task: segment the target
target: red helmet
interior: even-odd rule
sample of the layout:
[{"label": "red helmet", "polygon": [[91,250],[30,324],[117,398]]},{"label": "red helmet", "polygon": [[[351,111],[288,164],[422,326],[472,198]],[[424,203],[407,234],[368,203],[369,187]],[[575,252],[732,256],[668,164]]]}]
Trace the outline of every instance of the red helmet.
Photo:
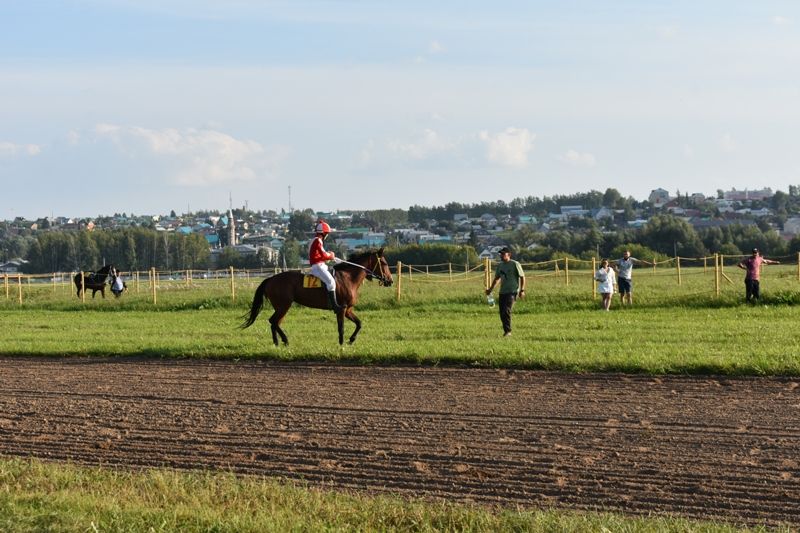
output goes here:
[{"label": "red helmet", "polygon": [[315,228],[315,232],[318,233],[326,234],[330,233],[331,229],[329,225],[323,220],[319,220],[316,225]]}]

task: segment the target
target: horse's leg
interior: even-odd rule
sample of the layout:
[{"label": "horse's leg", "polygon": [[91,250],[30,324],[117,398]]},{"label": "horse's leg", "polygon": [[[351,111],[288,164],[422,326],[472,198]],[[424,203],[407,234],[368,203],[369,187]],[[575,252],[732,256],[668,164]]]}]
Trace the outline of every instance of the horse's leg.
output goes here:
[{"label": "horse's leg", "polygon": [[336,313],[337,318],[338,336],[340,345],[343,345],[344,331],[344,319],[345,311],[341,310]]},{"label": "horse's leg", "polygon": [[276,309],[275,311],[269,319],[274,346],[279,346],[278,335],[279,335],[284,345],[288,345],[288,338],[280,327],[280,324],[288,311],[288,309]]},{"label": "horse's leg", "polygon": [[354,343],[359,332],[361,328],[361,320],[355,315],[352,307],[348,307],[344,315],[346,317],[355,324],[355,329],[349,339],[349,343],[352,344]]}]

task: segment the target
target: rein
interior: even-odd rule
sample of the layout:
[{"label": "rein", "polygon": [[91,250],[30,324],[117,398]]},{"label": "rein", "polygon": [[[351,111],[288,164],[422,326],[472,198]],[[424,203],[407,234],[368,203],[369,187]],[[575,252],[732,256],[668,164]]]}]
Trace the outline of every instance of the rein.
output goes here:
[{"label": "rein", "polygon": [[342,264],[341,263],[350,265],[361,269],[367,272],[367,278],[371,280],[373,278],[377,278],[381,284],[386,284],[386,278],[382,275],[383,274],[375,271],[380,267],[380,260],[375,253],[376,259],[375,267],[371,270],[362,265],[348,261],[337,258],[334,260],[338,263]]}]

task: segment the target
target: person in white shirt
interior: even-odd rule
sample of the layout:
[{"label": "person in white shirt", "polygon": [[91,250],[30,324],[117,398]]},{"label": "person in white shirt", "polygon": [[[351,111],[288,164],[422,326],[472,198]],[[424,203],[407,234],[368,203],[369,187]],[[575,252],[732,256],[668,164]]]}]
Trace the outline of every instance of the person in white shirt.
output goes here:
[{"label": "person in white shirt", "polygon": [[631,257],[629,250],[625,250],[621,259],[617,260],[616,265],[616,269],[618,277],[618,290],[620,294],[621,303],[624,307],[627,298],[628,305],[632,305],[632,271],[634,264],[640,264],[652,265],[652,263]]},{"label": "person in white shirt", "polygon": [[123,280],[119,272],[115,268],[112,273],[112,277],[111,290],[115,297],[119,298],[127,287]]},{"label": "person in white shirt", "polygon": [[595,272],[594,279],[599,283],[598,288],[602,298],[601,305],[601,309],[608,311],[610,310],[612,296],[614,292],[615,280],[615,272],[609,265],[609,261],[606,259],[602,259],[600,268]]}]

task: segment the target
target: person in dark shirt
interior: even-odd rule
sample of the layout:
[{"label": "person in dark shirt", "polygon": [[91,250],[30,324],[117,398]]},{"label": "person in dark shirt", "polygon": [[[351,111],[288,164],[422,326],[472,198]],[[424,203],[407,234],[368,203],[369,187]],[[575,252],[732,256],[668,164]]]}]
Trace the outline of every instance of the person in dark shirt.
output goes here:
[{"label": "person in dark shirt", "polygon": [[512,329],[512,322],[511,318],[513,305],[517,298],[523,298],[525,293],[525,277],[523,269],[519,262],[511,259],[511,251],[508,247],[504,247],[499,252],[501,260],[496,270],[495,277],[491,285],[486,291],[486,295],[490,295],[498,281],[501,281],[498,300],[499,300],[499,312],[504,332],[504,336],[510,336]]}]

